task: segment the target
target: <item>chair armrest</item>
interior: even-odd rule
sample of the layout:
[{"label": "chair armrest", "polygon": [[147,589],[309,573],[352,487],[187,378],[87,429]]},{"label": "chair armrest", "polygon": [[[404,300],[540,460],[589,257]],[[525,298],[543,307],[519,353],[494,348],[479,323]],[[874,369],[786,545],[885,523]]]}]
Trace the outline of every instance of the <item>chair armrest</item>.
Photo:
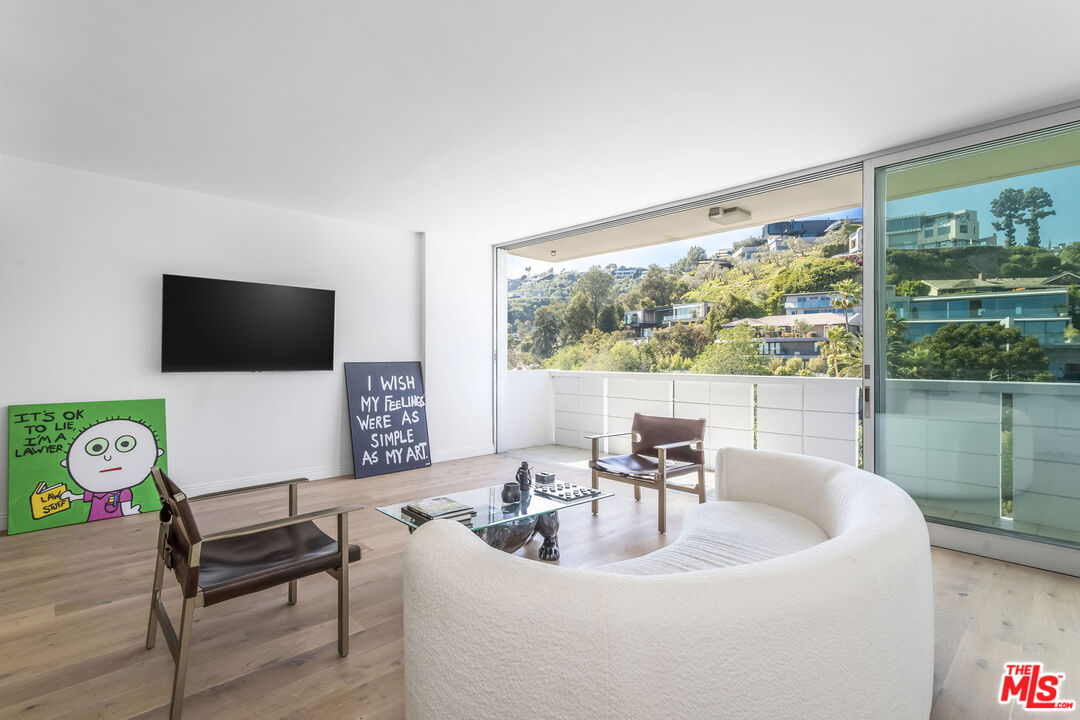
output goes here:
[{"label": "chair armrest", "polygon": [[636,440],[639,434],[634,431],[629,431],[625,432],[585,436],[591,441],[592,457],[593,463],[599,459],[599,440],[607,438],[629,436]]},{"label": "chair armrest", "polygon": [[282,527],[298,524],[325,517],[344,515],[353,511],[363,509],[363,505],[355,504],[356,505],[340,506],[306,513],[290,517],[278,519],[202,536],[204,542],[252,534]]},{"label": "chair armrest", "polygon": [[[700,445],[702,443],[702,439],[696,439],[692,440],[670,443],[655,446],[654,449],[659,450],[669,450],[684,447],[692,447],[696,445]],[[700,449],[695,447],[695,450]]]},{"label": "chair armrest", "polygon": [[638,434],[633,431],[626,431],[628,432],[612,433],[585,436],[585,439],[594,440],[604,439],[605,438],[618,437]]},{"label": "chair armrest", "polygon": [[309,478],[297,478],[293,479],[278,481],[207,493],[192,497],[188,497],[189,502],[222,497],[237,494],[279,487],[284,487],[309,482]]}]

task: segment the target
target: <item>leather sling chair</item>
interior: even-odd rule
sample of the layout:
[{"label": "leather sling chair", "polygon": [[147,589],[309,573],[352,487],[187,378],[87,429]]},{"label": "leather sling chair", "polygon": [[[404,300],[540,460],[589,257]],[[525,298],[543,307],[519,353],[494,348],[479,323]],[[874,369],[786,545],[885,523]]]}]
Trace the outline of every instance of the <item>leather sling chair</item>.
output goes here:
[{"label": "leather sling chair", "polygon": [[[297,579],[325,571],[338,581],[338,653],[342,658],[348,655],[349,626],[348,609],[349,563],[361,559],[361,548],[348,544],[348,513],[362,508],[358,505],[337,507],[298,515],[297,485],[308,480],[301,478],[212,493],[190,498],[156,466],[151,472],[162,502],[156,561],[146,643],[147,650],[154,647],[159,622],[175,663],[175,670],[169,720],[180,720],[195,609],[288,583],[288,604],[297,603]],[[190,502],[283,486],[289,489],[289,517],[207,535],[200,533],[190,506]],[[160,598],[165,567],[172,569],[182,589],[183,601],[179,635],[175,630]],[[337,516],[337,540],[328,536],[314,524],[313,519]]]},{"label": "leather sling chair", "polygon": [[[592,456],[589,464],[592,471],[592,488],[599,488],[598,479],[602,477],[633,484],[635,500],[641,500],[641,487],[658,489],[658,533],[666,533],[666,492],[670,489],[698,494],[699,503],[705,503],[704,457],[703,440],[706,421],[652,416],[635,413],[631,432],[587,436],[592,442]],[[599,443],[602,438],[632,436],[631,454],[599,458]],[[667,483],[669,478],[691,474],[697,473],[697,484],[693,486]],[[598,514],[598,502],[592,501],[592,513]]]}]

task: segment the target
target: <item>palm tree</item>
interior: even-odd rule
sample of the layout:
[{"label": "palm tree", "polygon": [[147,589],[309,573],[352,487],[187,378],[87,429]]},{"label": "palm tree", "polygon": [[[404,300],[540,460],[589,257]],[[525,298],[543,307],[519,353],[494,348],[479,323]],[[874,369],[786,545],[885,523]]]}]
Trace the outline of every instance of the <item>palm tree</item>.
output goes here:
[{"label": "palm tree", "polygon": [[859,340],[848,330],[835,326],[828,329],[825,341],[821,343],[821,354],[825,358],[834,377],[845,377],[851,375],[852,368],[858,369],[857,365],[861,360],[861,349]]},{"label": "palm tree", "polygon": [[848,314],[850,310],[861,303],[862,297],[862,288],[861,284],[851,279],[846,279],[835,284],[832,289],[836,295],[832,298],[831,303],[832,307],[843,310],[845,321],[845,330],[850,331]]},{"label": "palm tree", "polygon": [[885,325],[886,331],[886,356],[888,373],[890,377],[898,377],[902,358],[909,348],[910,343],[907,339],[907,328],[906,321],[900,317],[895,309],[889,307],[886,311]]}]

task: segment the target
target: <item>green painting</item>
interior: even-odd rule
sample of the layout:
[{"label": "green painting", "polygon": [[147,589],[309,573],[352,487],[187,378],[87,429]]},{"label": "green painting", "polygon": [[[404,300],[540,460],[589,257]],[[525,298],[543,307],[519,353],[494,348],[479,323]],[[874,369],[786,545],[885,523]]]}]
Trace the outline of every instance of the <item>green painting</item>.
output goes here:
[{"label": "green painting", "polygon": [[13,534],[160,510],[160,500],[149,474],[155,464],[167,472],[165,400],[161,399],[22,405],[9,407],[8,533]]}]

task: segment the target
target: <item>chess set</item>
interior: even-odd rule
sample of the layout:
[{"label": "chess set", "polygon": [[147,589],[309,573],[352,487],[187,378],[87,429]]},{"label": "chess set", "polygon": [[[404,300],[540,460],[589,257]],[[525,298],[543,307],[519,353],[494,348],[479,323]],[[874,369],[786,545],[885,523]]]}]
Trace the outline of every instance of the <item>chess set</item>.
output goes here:
[{"label": "chess set", "polygon": [[554,475],[545,473],[536,473],[536,479],[537,483],[534,489],[535,494],[552,499],[562,501],[569,501],[583,499],[601,495],[602,490],[581,486],[574,483],[556,481]]}]

